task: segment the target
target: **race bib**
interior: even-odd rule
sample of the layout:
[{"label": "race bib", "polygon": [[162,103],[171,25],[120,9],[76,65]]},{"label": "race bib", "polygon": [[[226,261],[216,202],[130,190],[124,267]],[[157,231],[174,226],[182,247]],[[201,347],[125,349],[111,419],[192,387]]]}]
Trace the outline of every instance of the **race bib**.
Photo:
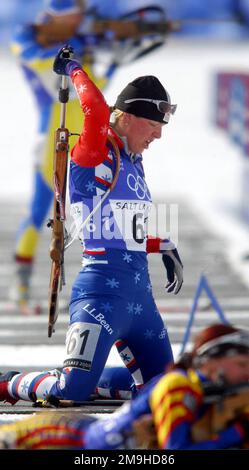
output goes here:
[{"label": "race bib", "polygon": [[146,251],[146,242],[148,227],[148,219],[151,203],[148,201],[126,200],[110,200],[110,203],[115,223],[123,239],[126,244],[127,250],[138,251]]},{"label": "race bib", "polygon": [[64,362],[64,367],[73,367],[82,369],[90,372],[98,340],[102,326],[98,324],[89,323],[83,322],[78,322],[73,324],[72,324],[68,331],[66,339],[66,358]]}]

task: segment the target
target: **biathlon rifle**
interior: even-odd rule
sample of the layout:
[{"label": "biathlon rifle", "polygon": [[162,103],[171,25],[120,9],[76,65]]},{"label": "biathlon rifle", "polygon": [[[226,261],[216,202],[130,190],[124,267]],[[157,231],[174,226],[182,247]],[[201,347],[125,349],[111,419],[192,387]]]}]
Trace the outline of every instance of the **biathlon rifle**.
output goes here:
[{"label": "biathlon rifle", "polygon": [[[65,127],[66,107],[69,97],[68,78],[63,75],[61,79],[61,86],[59,90],[59,100],[61,104],[60,126],[55,133],[54,156],[53,176],[54,180],[54,191],[53,218],[49,220],[48,224],[52,229],[52,236],[50,246],[50,257],[52,261],[49,288],[49,296],[48,300],[49,304],[48,337],[51,337],[54,330],[54,325],[58,316],[58,294],[65,282],[64,257],[64,245],[66,233],[65,225],[66,213],[65,209],[66,201],[67,172],[69,145],[69,130]],[[66,58],[70,58],[70,51],[65,50],[64,54]]]},{"label": "biathlon rifle", "polygon": [[[151,5],[146,7],[140,8],[125,14],[115,19],[107,16],[105,17],[99,16],[95,7],[85,12],[85,17],[90,19],[89,31],[80,33],[77,38],[82,39],[84,43],[93,46],[99,46],[106,41],[107,43],[129,39],[135,41],[153,34],[161,35],[163,38],[171,32],[179,29],[179,22],[171,21],[167,19],[164,9],[159,6]],[[47,22],[33,25],[33,29],[35,33],[37,42],[44,47],[48,47],[55,44],[66,42],[75,35],[74,25],[67,23],[63,24],[54,22],[52,19]]]}]

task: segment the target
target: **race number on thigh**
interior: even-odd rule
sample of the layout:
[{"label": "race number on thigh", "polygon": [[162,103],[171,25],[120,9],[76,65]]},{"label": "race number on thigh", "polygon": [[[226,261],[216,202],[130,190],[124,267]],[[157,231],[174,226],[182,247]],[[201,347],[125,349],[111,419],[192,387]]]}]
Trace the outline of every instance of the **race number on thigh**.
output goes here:
[{"label": "race number on thigh", "polygon": [[67,333],[66,340],[66,358],[64,362],[64,367],[73,367],[78,368],[89,371],[91,370],[92,362],[95,352],[98,340],[102,327],[101,325],[97,324],[82,322],[78,322],[71,325]]}]

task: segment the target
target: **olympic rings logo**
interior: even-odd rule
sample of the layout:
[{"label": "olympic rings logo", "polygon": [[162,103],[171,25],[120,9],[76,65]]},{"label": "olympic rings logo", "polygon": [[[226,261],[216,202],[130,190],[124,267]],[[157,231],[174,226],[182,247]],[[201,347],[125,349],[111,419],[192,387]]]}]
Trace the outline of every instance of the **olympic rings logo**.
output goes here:
[{"label": "olympic rings logo", "polygon": [[130,189],[135,192],[137,197],[140,199],[144,199],[145,197],[146,196],[149,200],[150,198],[150,196],[148,188],[144,180],[139,176],[137,176],[137,178],[132,174],[128,174],[127,179],[127,184]]}]

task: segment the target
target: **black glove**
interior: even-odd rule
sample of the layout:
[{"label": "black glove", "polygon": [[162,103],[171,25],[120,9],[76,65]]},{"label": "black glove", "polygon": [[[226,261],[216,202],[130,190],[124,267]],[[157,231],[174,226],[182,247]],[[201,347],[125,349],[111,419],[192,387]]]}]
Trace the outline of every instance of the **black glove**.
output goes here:
[{"label": "black glove", "polygon": [[173,292],[176,296],[180,290],[182,286],[183,282],[183,265],[181,261],[180,257],[174,243],[169,240],[165,240],[161,242],[162,248],[162,260],[166,269],[168,282],[165,287],[167,292],[169,293]]},{"label": "black glove", "polygon": [[244,436],[244,440],[249,440],[249,419],[245,418],[247,417],[242,417],[237,420],[237,424],[243,429]]},{"label": "black glove", "polygon": [[59,75],[65,75],[69,76],[74,69],[77,68],[82,68],[80,63],[76,60],[72,60],[71,58],[74,52],[72,47],[68,45],[64,45],[58,52],[56,56],[54,61],[53,68],[54,72],[58,74]]}]

